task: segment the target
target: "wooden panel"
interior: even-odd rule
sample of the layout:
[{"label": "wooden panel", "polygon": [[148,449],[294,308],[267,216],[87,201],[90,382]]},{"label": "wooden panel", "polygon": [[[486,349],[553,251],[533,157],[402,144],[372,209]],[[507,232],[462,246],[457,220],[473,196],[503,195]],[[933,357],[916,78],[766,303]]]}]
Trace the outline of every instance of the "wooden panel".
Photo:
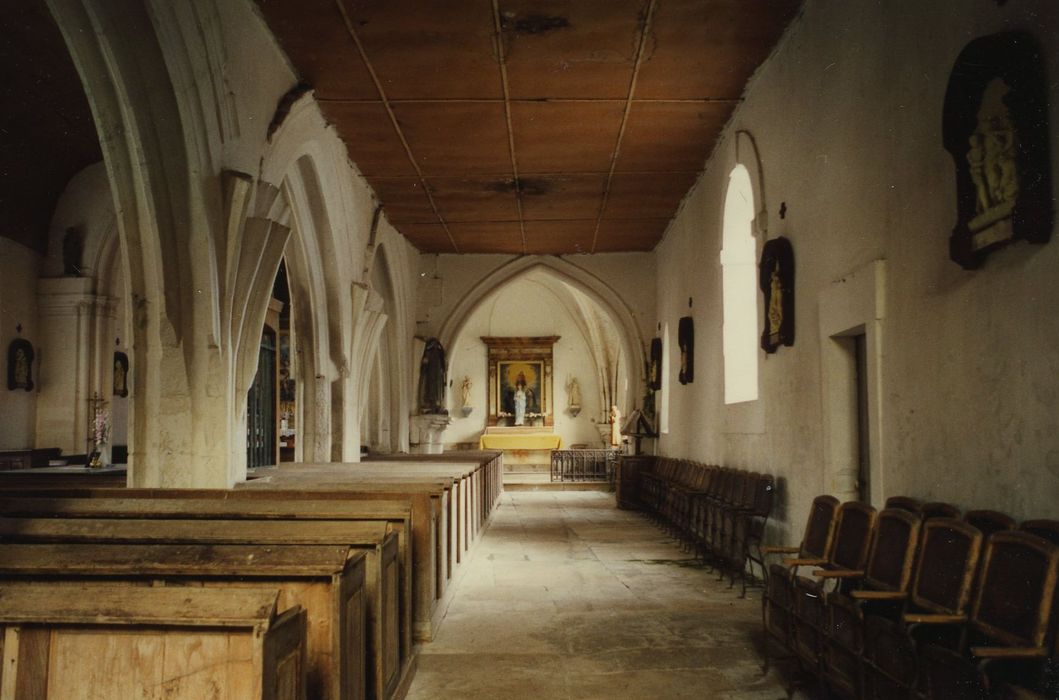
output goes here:
[{"label": "wooden panel", "polygon": [[516,222],[497,222],[463,223],[450,224],[450,230],[461,251],[469,251],[473,250],[483,252],[521,254],[523,249],[520,225]]},{"label": "wooden panel", "polygon": [[275,613],[278,591],[259,588],[241,591],[236,595],[231,592],[206,590],[189,593],[173,589],[151,589],[133,597],[123,594],[120,587],[102,585],[82,584],[68,596],[56,599],[53,589],[39,584],[15,584],[8,582],[0,591],[0,623],[21,624],[147,624],[226,627],[256,627],[267,623]]},{"label": "wooden panel", "polygon": [[420,224],[402,224],[399,228],[401,232],[421,253],[452,253],[456,252],[444,228],[440,223],[434,224]]},{"label": "wooden panel", "polygon": [[[351,607],[363,603],[365,560],[363,553],[347,559],[348,547],[218,546],[132,545],[87,544],[67,545],[0,545],[0,571],[9,578],[23,581],[42,576],[76,586],[88,579],[95,582],[154,584],[160,578],[166,586],[181,587],[239,589],[258,589],[265,584],[278,588],[278,609],[302,608],[307,621],[305,666],[309,696],[316,698],[340,698],[359,697],[340,690],[358,682],[363,693],[364,629],[357,638],[340,637],[337,628],[350,614],[359,618],[363,626],[363,611]],[[274,567],[276,559],[303,562],[303,570],[288,571],[288,566]],[[342,668],[357,674],[354,678],[344,677]],[[168,677],[191,676],[191,668],[184,674],[172,674]],[[401,630],[394,630],[395,639]]]},{"label": "wooden panel", "polygon": [[577,173],[608,172],[624,109],[623,102],[604,102],[600,103],[513,103],[511,110],[516,150],[520,173]]},{"label": "wooden panel", "polygon": [[605,220],[601,222],[596,242],[595,252],[626,251],[633,250],[648,251],[653,250],[662,237],[669,223],[669,219],[646,219],[642,220]]},{"label": "wooden panel", "polygon": [[676,210],[680,202],[698,177],[696,172],[682,173],[616,174],[612,180],[604,217],[608,219],[620,219],[669,218]]},{"label": "wooden panel", "polygon": [[461,176],[492,175],[512,172],[505,115],[502,103],[402,103],[394,105],[394,112],[415,158],[424,174]]},{"label": "wooden panel", "polygon": [[523,216],[526,221],[545,220],[595,219],[598,215],[606,179],[606,174],[571,175],[527,176],[522,179],[525,183],[522,205]]},{"label": "wooden panel", "polygon": [[638,41],[640,16],[645,4],[642,0],[597,0],[577,2],[528,0],[506,0],[502,5],[503,34],[510,93],[512,99],[569,98],[626,98],[629,89]]},{"label": "wooden panel", "polygon": [[18,630],[18,670],[15,694],[15,698],[48,698],[48,669],[50,653],[51,634],[48,629],[37,627],[24,627]]},{"label": "wooden panel", "polygon": [[392,225],[423,222],[436,223],[437,217],[424,190],[419,177],[413,178],[372,178],[370,184],[383,206],[387,217]]},{"label": "wooden panel", "polygon": [[348,145],[351,157],[362,174],[369,178],[386,176],[411,178],[417,175],[383,105],[379,103],[348,103],[328,102],[321,105],[322,112],[335,126],[339,134]]},{"label": "wooden panel", "polygon": [[341,99],[379,100],[379,94],[347,29],[340,11],[334,0],[300,0],[295,3],[284,0],[257,0],[258,5],[285,53],[293,59],[302,78],[314,88],[318,99]]},{"label": "wooden panel", "polygon": [[596,223],[594,219],[555,221],[527,221],[525,225],[527,236],[527,252],[539,254],[563,254],[586,253],[590,251]]},{"label": "wooden panel", "polygon": [[264,639],[262,664],[263,668],[263,700],[296,700],[307,697],[305,666],[306,656],[306,612],[300,609],[290,609],[276,620],[269,635]]},{"label": "wooden panel", "polygon": [[[518,221],[517,200],[514,181],[508,173],[502,176],[486,178],[459,178],[431,177],[428,182],[442,218],[449,223],[472,221]],[[504,172],[509,173],[511,168],[507,166]]]},{"label": "wooden panel", "polygon": [[699,171],[703,168],[717,135],[729,117],[734,106],[724,103],[670,103],[634,103],[630,111],[616,170],[620,172],[641,171]]},{"label": "wooden panel", "polygon": [[651,30],[651,50],[645,55],[638,78],[637,97],[670,99],[719,98],[738,98],[742,93],[746,82],[756,68],[767,56],[800,5],[798,0],[666,0],[658,3]]},{"label": "wooden panel", "polygon": [[493,42],[494,28],[491,2],[487,0],[463,0],[457,3],[414,0],[392,0],[369,2],[342,0],[389,99],[484,98],[500,99],[503,95]]}]

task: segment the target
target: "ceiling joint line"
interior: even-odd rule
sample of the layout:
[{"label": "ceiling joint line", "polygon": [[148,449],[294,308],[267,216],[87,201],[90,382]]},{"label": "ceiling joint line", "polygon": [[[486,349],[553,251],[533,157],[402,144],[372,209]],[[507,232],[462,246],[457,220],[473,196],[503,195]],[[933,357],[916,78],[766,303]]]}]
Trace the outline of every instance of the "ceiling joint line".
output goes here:
[{"label": "ceiling joint line", "polygon": [[430,205],[447,236],[454,253],[460,252],[446,221],[442,216],[437,206],[425,177],[400,126],[393,109],[375,69],[368,57],[345,6],[343,0],[334,0],[343,18],[344,23],[373,82],[394,129],[405,151],[407,157],[418,177],[424,193]]},{"label": "ceiling joint line", "polygon": [[[625,104],[629,98],[569,97],[544,97],[542,98],[508,98],[509,102],[523,104]],[[499,104],[504,102],[505,98],[389,98],[389,104]],[[731,98],[713,97],[704,98],[633,98],[632,101],[637,104],[737,104],[743,101],[742,97]],[[322,103],[360,105],[381,103],[380,99],[330,97],[317,97],[317,101]]]},{"label": "ceiling joint line", "polygon": [[613,178],[620,153],[622,141],[626,128],[640,69],[643,61],[644,53],[656,7],[657,0],[649,0],[647,9],[642,22],[633,70],[629,85],[628,93],[605,185],[591,245],[590,253],[595,253],[598,240],[599,232],[609,197]]},{"label": "ceiling joint line", "polygon": [[522,243],[522,253],[527,254],[527,243],[522,203],[522,185],[519,173],[515,147],[514,134],[511,113],[511,102],[506,65],[504,44],[498,0],[492,0],[492,10],[494,29],[494,44],[500,72],[509,149],[516,199],[516,206]]}]

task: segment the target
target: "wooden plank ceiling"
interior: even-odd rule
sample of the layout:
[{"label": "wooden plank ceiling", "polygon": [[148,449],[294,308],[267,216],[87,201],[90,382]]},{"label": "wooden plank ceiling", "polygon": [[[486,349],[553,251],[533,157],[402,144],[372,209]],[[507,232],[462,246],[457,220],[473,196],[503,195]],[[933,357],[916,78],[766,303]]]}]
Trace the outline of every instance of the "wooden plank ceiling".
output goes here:
[{"label": "wooden plank ceiling", "polygon": [[652,250],[696,177],[755,69],[766,57],[801,3],[795,0],[257,0],[272,30],[348,146],[349,154],[375,190],[391,222],[422,252],[554,254]]}]

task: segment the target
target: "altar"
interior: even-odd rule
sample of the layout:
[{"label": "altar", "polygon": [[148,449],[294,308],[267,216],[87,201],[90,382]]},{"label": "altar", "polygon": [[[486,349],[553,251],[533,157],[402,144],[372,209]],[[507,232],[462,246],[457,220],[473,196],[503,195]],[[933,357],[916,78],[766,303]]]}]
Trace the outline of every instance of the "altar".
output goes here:
[{"label": "altar", "polygon": [[480,449],[518,450],[552,450],[561,448],[561,437],[555,433],[533,432],[525,433],[488,433],[481,435],[479,443]]},{"label": "altar", "polygon": [[505,472],[518,472],[545,473],[550,468],[551,452],[561,447],[561,436],[551,431],[551,427],[537,426],[487,426],[484,433],[479,438],[479,449],[498,449],[503,451],[504,457]]}]

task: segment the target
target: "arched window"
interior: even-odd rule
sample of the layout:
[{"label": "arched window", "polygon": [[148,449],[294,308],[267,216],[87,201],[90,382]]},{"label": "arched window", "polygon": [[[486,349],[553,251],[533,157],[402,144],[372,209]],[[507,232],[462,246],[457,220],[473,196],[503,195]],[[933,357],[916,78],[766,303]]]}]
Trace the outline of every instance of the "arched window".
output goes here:
[{"label": "arched window", "polygon": [[758,368],[757,345],[758,337],[756,291],[756,245],[751,226],[755,211],[752,187],[748,171],[743,165],[737,165],[731,173],[725,201],[721,258],[723,282],[723,340],[725,395],[725,404],[731,404],[758,399]]},{"label": "arched window", "polygon": [[671,347],[668,324],[664,324],[662,335],[661,388],[659,394],[660,399],[658,407],[659,431],[663,433],[669,433],[670,362],[669,357]]}]

